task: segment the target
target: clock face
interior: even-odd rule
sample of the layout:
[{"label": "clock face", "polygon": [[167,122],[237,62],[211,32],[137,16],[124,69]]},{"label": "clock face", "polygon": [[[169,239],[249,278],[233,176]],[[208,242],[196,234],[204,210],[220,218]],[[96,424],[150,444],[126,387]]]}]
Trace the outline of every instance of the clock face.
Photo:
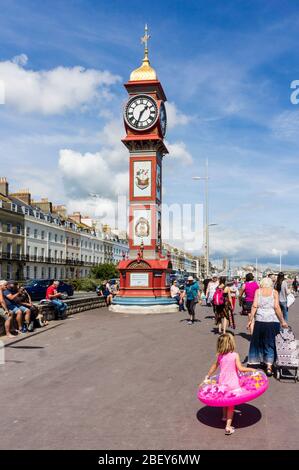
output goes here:
[{"label": "clock face", "polygon": [[160,123],[163,136],[164,137],[166,133],[167,122],[167,118],[165,106],[164,102],[161,102],[160,109]]},{"label": "clock face", "polygon": [[131,98],[128,102],[125,109],[125,115],[124,113],[125,120],[129,126],[137,130],[144,130],[149,128],[153,126],[157,120],[158,116],[158,110],[157,105],[155,101],[151,96],[147,95],[138,95]]}]

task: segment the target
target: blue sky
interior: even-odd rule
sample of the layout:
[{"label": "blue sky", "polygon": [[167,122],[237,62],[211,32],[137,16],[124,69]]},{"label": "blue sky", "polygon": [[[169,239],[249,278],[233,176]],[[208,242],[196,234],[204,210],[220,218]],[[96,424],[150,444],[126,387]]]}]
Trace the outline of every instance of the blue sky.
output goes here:
[{"label": "blue sky", "polygon": [[299,209],[298,154],[299,106],[291,103],[291,81],[299,79],[298,33],[299,29],[299,4],[294,1],[232,1],[164,0],[147,2],[114,0],[44,1],[0,1],[0,79],[7,81],[6,104],[0,106],[0,126],[1,148],[0,174],[9,178],[12,190],[29,186],[36,197],[49,197],[55,201],[68,203],[70,210],[78,208],[85,212],[92,212],[95,203],[89,197],[89,191],[101,194],[100,207],[109,209],[117,196],[126,186],[128,155],[119,142],[122,133],[121,110],[127,94],[121,84],[128,80],[130,72],[139,65],[143,54],[140,41],[145,21],[150,25],[150,59],[158,74],[170,103],[167,139],[171,155],[164,160],[164,201],[170,204],[176,202],[202,202],[203,186],[192,181],[192,175],[203,174],[205,157],[210,159],[210,221],[219,225],[211,229],[211,252],[214,259],[226,256],[235,260],[250,261],[257,257],[261,263],[278,263],[278,250],[283,251],[283,264],[299,266],[299,224],[297,214]]}]

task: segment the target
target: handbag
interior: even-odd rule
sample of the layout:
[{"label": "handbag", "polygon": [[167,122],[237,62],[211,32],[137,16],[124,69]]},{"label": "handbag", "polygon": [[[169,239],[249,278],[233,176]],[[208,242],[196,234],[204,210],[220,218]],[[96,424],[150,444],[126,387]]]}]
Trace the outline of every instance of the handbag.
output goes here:
[{"label": "handbag", "polygon": [[287,307],[289,308],[295,301],[295,296],[291,293],[287,295]]}]

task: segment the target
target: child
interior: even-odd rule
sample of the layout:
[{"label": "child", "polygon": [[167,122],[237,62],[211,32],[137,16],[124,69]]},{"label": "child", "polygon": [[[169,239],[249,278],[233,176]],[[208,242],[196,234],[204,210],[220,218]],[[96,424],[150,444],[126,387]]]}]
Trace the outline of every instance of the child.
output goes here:
[{"label": "child", "polygon": [[[220,365],[220,373],[218,383],[220,385],[225,386],[230,390],[238,390],[240,387],[238,372],[256,372],[256,370],[252,368],[243,367],[240,360],[239,354],[235,352],[236,346],[233,335],[229,333],[226,333],[219,336],[217,343],[217,358],[215,363],[211,367],[205,379],[206,383]],[[225,435],[232,435],[235,431],[234,427],[232,427],[232,423],[234,411],[234,406],[233,406],[223,408],[223,416],[222,420],[226,422]]]},{"label": "child", "polygon": [[179,290],[180,299],[179,302],[179,310],[182,311],[186,311],[185,304],[185,295],[186,297],[185,287],[184,285],[180,285]]}]

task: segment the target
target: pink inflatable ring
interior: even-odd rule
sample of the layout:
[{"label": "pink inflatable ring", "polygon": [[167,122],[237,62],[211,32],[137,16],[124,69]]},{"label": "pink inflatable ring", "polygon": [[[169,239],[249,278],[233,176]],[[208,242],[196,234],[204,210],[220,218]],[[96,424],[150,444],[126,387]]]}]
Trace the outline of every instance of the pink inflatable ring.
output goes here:
[{"label": "pink inflatable ring", "polygon": [[197,396],[200,401],[209,406],[220,407],[232,406],[247,402],[252,400],[263,394],[268,389],[268,380],[264,372],[258,370],[255,372],[239,373],[240,383],[240,388],[235,390],[230,390],[225,386],[218,384],[219,375],[213,376],[207,382],[200,384]]}]

